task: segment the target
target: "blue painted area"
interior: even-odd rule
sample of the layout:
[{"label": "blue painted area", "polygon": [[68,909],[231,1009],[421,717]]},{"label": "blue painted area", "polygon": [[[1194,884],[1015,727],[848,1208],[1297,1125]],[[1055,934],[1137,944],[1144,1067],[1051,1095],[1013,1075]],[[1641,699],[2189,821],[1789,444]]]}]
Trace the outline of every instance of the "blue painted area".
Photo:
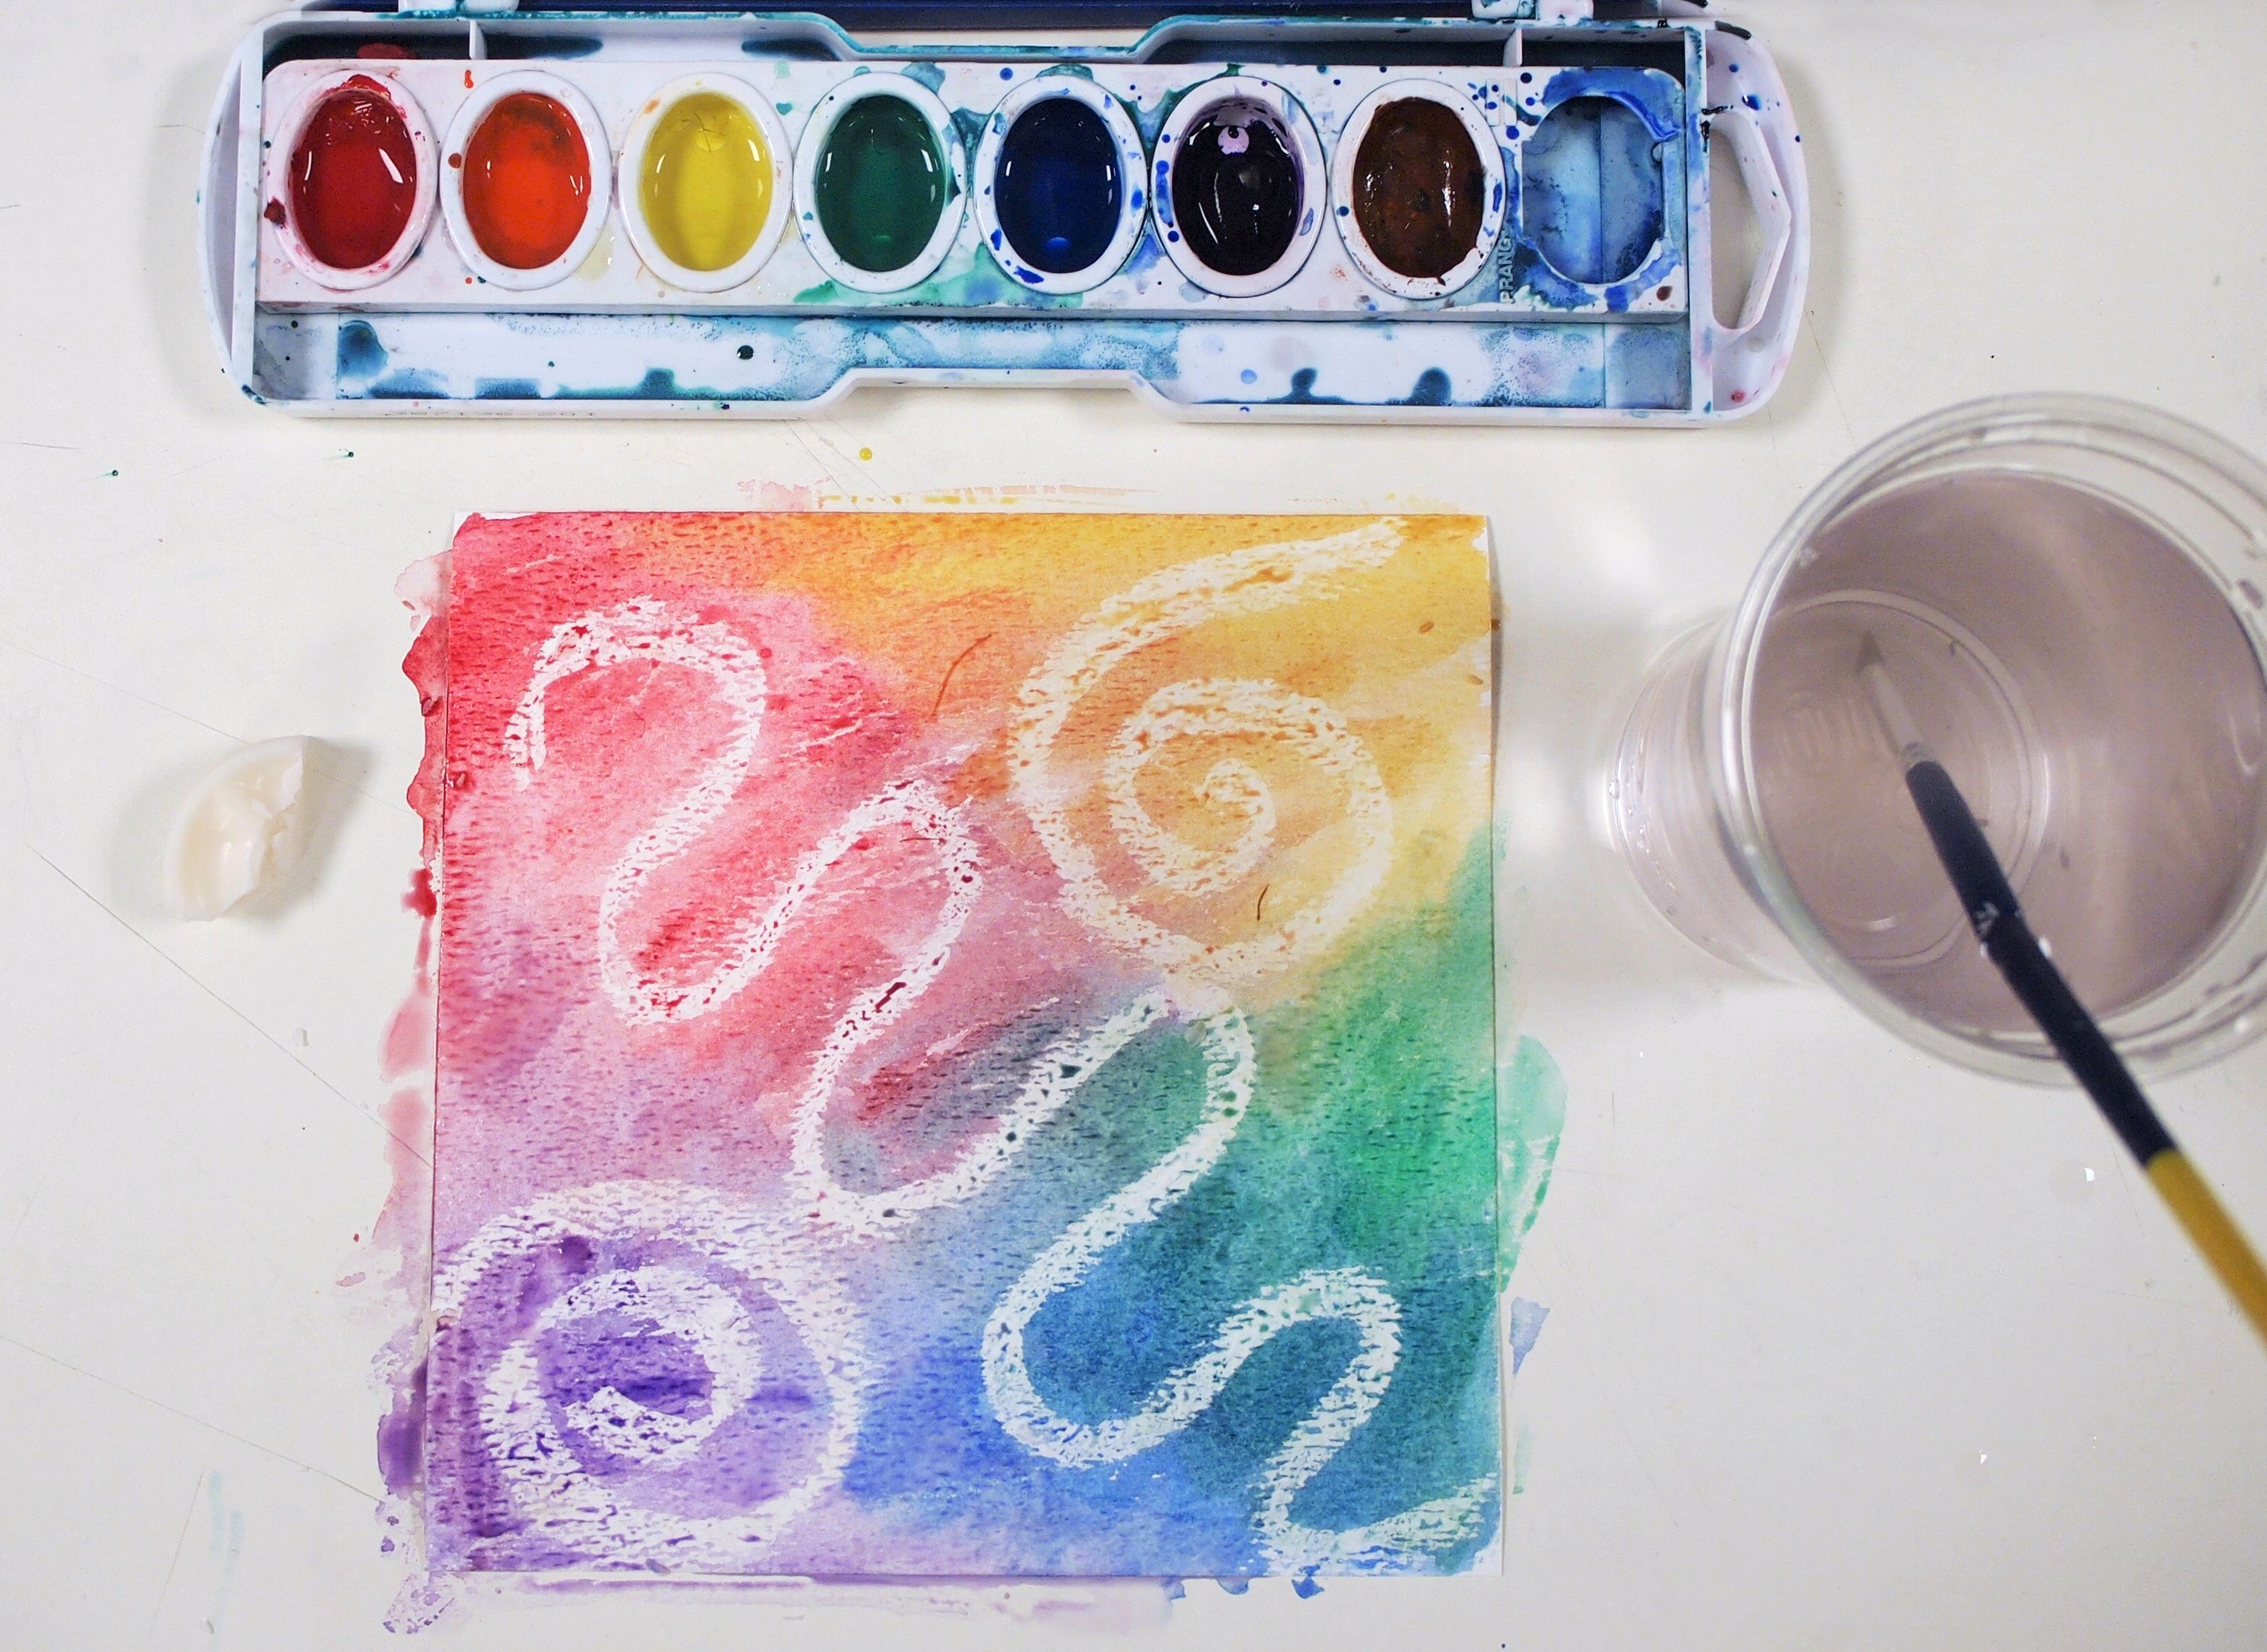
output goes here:
[{"label": "blue painted area", "polygon": [[1624,102],[1589,95],[1559,103],[1526,143],[1522,165],[1527,187],[1524,228],[1528,238],[1550,267],[1574,282],[1595,287],[1624,280],[1638,268],[1662,233],[1664,213],[1662,169],[1646,121]]},{"label": "blue painted area", "polygon": [[1611,329],[1607,349],[1605,406],[1625,409],[1684,408],[1691,404],[1691,358],[1689,333],[1680,319],[1670,323],[1618,327]]},{"label": "blue painted area", "polygon": [[[1065,371],[1134,374],[1177,402],[1224,406],[1681,407],[1685,329],[1681,323],[1478,323],[1453,328],[1343,319],[1284,323],[1109,318],[1069,310],[1053,316],[940,317],[906,312],[865,317],[590,315],[500,319],[465,312],[385,317],[386,371],[369,377],[310,377],[298,393],[326,399],[505,396],[513,389],[548,401],[670,400],[778,405],[812,402],[855,371],[937,374]],[[987,280],[1007,289],[1008,279],[979,255]],[[1425,353],[1411,362],[1410,338],[1421,339]]]},{"label": "blue painted area", "polygon": [[555,393],[561,400],[664,400],[682,399],[718,400],[738,393],[680,385],[672,369],[656,368],[649,370],[635,385],[618,389],[598,388],[562,388]]},{"label": "blue painted area", "polygon": [[555,34],[521,38],[500,33],[488,42],[488,55],[493,59],[572,60],[595,55],[605,48],[604,39],[594,35],[569,36]]},{"label": "blue painted area", "polygon": [[1192,86],[1171,90],[1150,106],[1136,107],[1134,113],[1136,126],[1148,146],[1154,150],[1162,143],[1170,143],[1173,136],[1164,129],[1171,113],[1186,95],[1196,88]]},{"label": "blue painted area", "polygon": [[1548,1314],[1548,1309],[1526,1298],[1514,1298],[1507,1306],[1508,1338],[1513,1372],[1515,1376],[1532,1348]]},{"label": "blue painted area", "polygon": [[438,373],[422,370],[397,370],[370,384],[363,393],[372,400],[415,400],[440,398],[448,395],[447,381]]},{"label": "blue painted area", "polygon": [[336,372],[340,378],[371,379],[385,371],[389,355],[378,339],[374,327],[366,320],[354,319],[343,323],[339,329],[336,349]]},{"label": "blue painted area", "polygon": [[[1176,1434],[1124,1465],[1066,1466],[1028,1450],[1001,1429],[986,1395],[979,1340],[972,1334],[1030,1261],[1032,1232],[1059,1230],[1169,1149],[1194,1120],[1202,1090],[1202,1053],[1188,1037],[1162,1032],[1140,1039],[1090,1079],[1061,1122],[1034,1142],[1016,1200],[979,1199],[939,1210],[895,1245],[889,1272],[918,1289],[865,1290],[848,1259],[875,1363],[866,1416],[843,1481],[845,1493],[879,1521],[1031,1533],[1031,1568],[1075,1575],[1179,1573],[1235,1578],[1263,1566],[1252,1521],[1255,1475],[1300,1418],[1341,1377],[1360,1340],[1351,1325],[1324,1320],[1291,1327],[1258,1347],[1213,1404]],[[1268,1206],[1280,1196],[1264,1173],[1266,1120],[1174,1212],[1136,1231],[1032,1318],[1024,1342],[1035,1386],[1080,1419],[1124,1415],[1211,1342],[1226,1307],[1247,1298],[1278,1270]],[[1454,1237],[1411,1251],[1416,1267],[1384,1275],[1403,1307],[1402,1342],[1392,1381],[1360,1430],[1298,1494],[1294,1517],[1328,1530],[1368,1524],[1409,1506],[1412,1462],[1426,1463],[1424,1491],[1464,1484],[1494,1467],[1499,1393],[1492,1280],[1440,1259],[1455,1252]],[[1031,1013],[970,1067],[969,1092],[986,1094],[1081,1018],[1087,1007],[1064,1002]],[[1317,1267],[1345,1267],[1376,1254],[1318,1217]],[[1201,1281],[1189,1273],[1192,1235],[1246,1236],[1204,1246]],[[1369,1111],[1366,1090],[1339,1092],[1350,1120]],[[1458,1570],[1482,1538],[1439,1557],[1442,1570]]]},{"label": "blue painted area", "polygon": [[956,108],[950,111],[953,128],[960,139],[965,154],[972,158],[979,151],[990,119],[989,112]]},{"label": "blue painted area", "polygon": [[1451,381],[1447,372],[1437,367],[1431,367],[1425,370],[1418,378],[1408,397],[1405,399],[1405,405],[1445,407],[1451,403]]},{"label": "blue painted area", "polygon": [[1270,400],[1280,405],[1345,405],[1346,399],[1339,396],[1314,394],[1313,387],[1318,377],[1317,370],[1308,366],[1296,371],[1292,377],[1290,388],[1288,393]]},{"label": "blue painted area", "polygon": [[763,36],[742,40],[741,48],[746,55],[775,62],[835,62],[837,55],[820,42]]},{"label": "blue painted area", "polygon": [[1524,138],[1515,175],[1522,197],[1515,205],[1499,267],[1498,290],[1504,299],[1549,308],[1617,313],[1628,311],[1640,296],[1672,284],[1684,265],[1686,183],[1682,87],[1657,71],[1613,68],[1552,70],[1531,132]]},{"label": "blue painted area", "polygon": [[476,380],[473,393],[475,400],[532,400],[541,396],[540,385],[534,379],[517,378],[485,378]]}]

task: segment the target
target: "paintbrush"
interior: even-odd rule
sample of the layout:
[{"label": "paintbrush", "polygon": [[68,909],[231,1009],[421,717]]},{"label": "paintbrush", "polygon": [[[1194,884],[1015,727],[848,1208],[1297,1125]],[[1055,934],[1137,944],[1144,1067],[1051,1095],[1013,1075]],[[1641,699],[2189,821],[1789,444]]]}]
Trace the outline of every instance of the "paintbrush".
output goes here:
[{"label": "paintbrush", "polygon": [[1857,659],[1858,676],[1902,767],[1911,797],[1985,951],[2141,1167],[2190,1240],[2263,1339],[2267,1337],[2267,1269],[2212,1191],[2190,1164],[2104,1034],[2072,990],[2025,919],[2003,869],[1959,789],[1924,742],[1871,635],[1867,635]]}]

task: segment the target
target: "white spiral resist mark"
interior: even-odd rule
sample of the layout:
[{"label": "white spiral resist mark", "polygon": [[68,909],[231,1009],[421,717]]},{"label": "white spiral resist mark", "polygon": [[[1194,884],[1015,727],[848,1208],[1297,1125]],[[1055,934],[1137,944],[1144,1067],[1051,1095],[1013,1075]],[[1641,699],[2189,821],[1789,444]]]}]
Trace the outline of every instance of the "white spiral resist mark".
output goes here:
[{"label": "white spiral resist mark", "polygon": [[[649,1324],[658,1334],[686,1336],[711,1375],[704,1412],[690,1417],[646,1406],[609,1384],[563,1407],[567,1421],[615,1456],[651,1467],[676,1467],[692,1459],[709,1436],[752,1397],[760,1376],[760,1355],[744,1308],[728,1291],[682,1268],[653,1267],[609,1273],[583,1283],[546,1311],[535,1325],[537,1335],[573,1321],[600,1315],[617,1315]],[[532,1361],[523,1379],[533,1381]]]},{"label": "white spiral resist mark", "polygon": [[601,984],[619,1012],[634,1024],[690,1021],[721,1007],[768,968],[784,934],[830,870],[874,831],[901,825],[937,848],[947,892],[940,918],[901,978],[861,1001],[829,1046],[855,1027],[850,1048],[873,1036],[934,980],[981,892],[976,848],[958,818],[924,782],[899,782],[856,806],[818,846],[803,855],[770,904],[739,929],[723,962],[699,982],[671,985],[641,971],[620,941],[620,924],[657,867],[682,854],[726,812],[751,770],[762,726],[768,682],[757,650],[729,628],[679,615],[649,598],[557,626],[539,651],[536,669],[506,729],[503,746],[523,788],[545,764],[545,699],[551,686],[576,672],[642,661],[689,667],[707,674],[737,719],[733,734],[686,790],[626,848],[606,879],[599,901],[598,950]]},{"label": "white spiral resist mark", "polygon": [[1255,547],[1167,569],[1108,599],[1058,644],[1021,687],[1009,753],[1009,784],[1063,880],[1065,908],[1107,939],[1159,966],[1185,995],[1193,988],[1217,1009],[1235,985],[1312,955],[1339,934],[1379,888],[1391,863],[1391,804],[1372,759],[1330,708],[1272,683],[1234,679],[1188,680],[1159,691],[1119,731],[1104,759],[1102,776],[1113,831],[1154,884],[1185,896],[1217,893],[1252,873],[1273,848],[1276,812],[1264,781],[1250,764],[1231,758],[1214,764],[1197,787],[1196,796],[1240,819],[1241,829],[1225,848],[1205,848],[1174,837],[1154,821],[1134,795],[1137,774],[1176,738],[1248,736],[1296,753],[1343,787],[1353,848],[1345,871],[1320,898],[1284,915],[1272,931],[1248,941],[1213,945],[1141,915],[1106,887],[1093,853],[1072,830],[1067,817],[1078,781],[1051,771],[1051,753],[1075,705],[1131,654],[1202,625],[1330,595],[1333,576],[1380,567],[1400,547],[1398,526],[1376,523],[1335,537]]},{"label": "white spiral resist mark", "polygon": [[671,1183],[620,1181],[554,1194],[487,1223],[437,1270],[432,1306],[437,1327],[449,1329],[484,1277],[496,1266],[576,1237],[608,1244],[674,1243],[750,1281],[778,1304],[818,1367],[828,1401],[825,1436],[805,1473],[784,1489],[731,1515],[696,1516],[643,1505],[589,1471],[569,1444],[542,1386],[534,1339],[576,1318],[613,1309],[687,1337],[711,1371],[707,1414],[689,1420],[643,1406],[610,1387],[562,1408],[566,1421],[643,1468],[682,1467],[753,1395],[761,1364],[746,1314],[730,1291],[686,1270],[664,1264],[599,1275],[563,1296],[496,1359],[477,1405],[487,1452],[518,1510],[549,1539],[608,1564],[737,1571],[842,1478],[862,1424],[868,1365],[857,1315],[829,1267],[795,1228],[729,1205],[706,1191]]},{"label": "white spiral resist mark", "polygon": [[[1212,1405],[1245,1361],[1274,1336],[1297,1325],[1338,1319],[1354,1325],[1361,1341],[1346,1369],[1265,1466],[1257,1526],[1269,1566],[1280,1569],[1390,1569],[1405,1566],[1408,1553],[1442,1549],[1475,1534],[1495,1479],[1485,1476],[1450,1494],[1368,1525],[1336,1532],[1303,1525],[1291,1518],[1292,1501],[1373,1413],[1390,1384],[1400,1349],[1398,1306],[1383,1283],[1355,1269],[1313,1270],[1263,1291],[1228,1316],[1204,1355],[1166,1377],[1130,1415],[1087,1423],[1063,1417],[1039,1395],[1030,1374],[1024,1340],[1027,1326],[1049,1299],[1082,1283],[1105,1252],[1177,1203],[1224,1155],[1251,1105],[1257,1062],[1244,1013],[1233,1009],[1208,1015],[1199,1024],[1205,1061],[1205,1105],[1198,1127],[1147,1171],[1076,1222],[1036,1259],[999,1302],[984,1329],[982,1359],[987,1401],[1007,1433],[1036,1454],[1075,1468],[1123,1460],[1169,1440]],[[1152,993],[1117,1017],[1091,1039],[1082,1078],[1169,1011],[1163,995]]]}]

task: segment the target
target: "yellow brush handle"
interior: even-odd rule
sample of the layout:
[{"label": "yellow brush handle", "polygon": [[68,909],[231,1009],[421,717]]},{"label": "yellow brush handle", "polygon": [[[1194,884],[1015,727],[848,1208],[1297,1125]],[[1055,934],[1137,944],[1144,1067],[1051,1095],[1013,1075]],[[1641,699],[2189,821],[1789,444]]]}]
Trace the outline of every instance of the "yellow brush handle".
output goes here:
[{"label": "yellow brush handle", "polygon": [[2267,1269],[2219,1201],[2177,1148],[2160,1151],[2147,1161],[2145,1171],[2163,1200],[2215,1274],[2263,1339],[2267,1339]]}]

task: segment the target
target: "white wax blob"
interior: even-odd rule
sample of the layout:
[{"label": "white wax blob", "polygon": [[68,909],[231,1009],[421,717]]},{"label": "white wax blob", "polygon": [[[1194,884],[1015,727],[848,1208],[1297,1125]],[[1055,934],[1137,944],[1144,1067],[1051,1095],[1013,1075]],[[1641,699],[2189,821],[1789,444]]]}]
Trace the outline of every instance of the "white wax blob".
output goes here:
[{"label": "white wax blob", "polygon": [[164,882],[167,902],[180,917],[204,921],[223,915],[291,861],[299,848],[299,804],[308,738],[288,737],[254,744],[231,755],[197,785],[177,814],[165,851]]}]

